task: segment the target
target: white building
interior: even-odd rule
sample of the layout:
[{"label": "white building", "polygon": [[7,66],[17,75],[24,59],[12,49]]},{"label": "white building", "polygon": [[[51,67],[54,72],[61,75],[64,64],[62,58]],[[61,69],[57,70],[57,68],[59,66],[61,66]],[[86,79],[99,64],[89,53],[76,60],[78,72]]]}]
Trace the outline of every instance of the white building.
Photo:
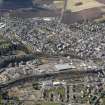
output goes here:
[{"label": "white building", "polygon": [[69,69],[73,69],[77,68],[73,65],[68,64],[70,63],[65,63],[63,64],[57,64],[56,63],[55,68],[60,71]]}]

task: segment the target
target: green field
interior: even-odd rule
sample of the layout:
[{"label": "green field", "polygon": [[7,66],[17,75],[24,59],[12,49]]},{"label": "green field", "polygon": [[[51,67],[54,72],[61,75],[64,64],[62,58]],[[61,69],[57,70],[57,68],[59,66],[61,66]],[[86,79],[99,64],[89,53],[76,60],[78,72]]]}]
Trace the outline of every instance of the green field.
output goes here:
[{"label": "green field", "polygon": [[58,87],[60,88],[53,88],[48,90],[48,93],[50,93],[54,92],[60,94],[64,96],[65,94],[65,89],[62,87]]}]

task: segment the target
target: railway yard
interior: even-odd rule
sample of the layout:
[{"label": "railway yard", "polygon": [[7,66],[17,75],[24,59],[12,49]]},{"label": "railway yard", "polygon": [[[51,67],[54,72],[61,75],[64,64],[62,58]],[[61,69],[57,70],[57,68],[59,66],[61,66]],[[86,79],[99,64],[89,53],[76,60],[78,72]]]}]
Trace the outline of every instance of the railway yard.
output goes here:
[{"label": "railway yard", "polygon": [[105,103],[105,44],[105,22],[97,22],[93,21],[93,22],[88,21],[82,22],[76,22],[73,24],[67,25],[63,23],[59,23],[57,18],[29,18],[25,19],[16,17],[11,19],[8,15],[7,17],[1,17],[0,22],[0,81],[0,105],[59,105],[104,105]]}]

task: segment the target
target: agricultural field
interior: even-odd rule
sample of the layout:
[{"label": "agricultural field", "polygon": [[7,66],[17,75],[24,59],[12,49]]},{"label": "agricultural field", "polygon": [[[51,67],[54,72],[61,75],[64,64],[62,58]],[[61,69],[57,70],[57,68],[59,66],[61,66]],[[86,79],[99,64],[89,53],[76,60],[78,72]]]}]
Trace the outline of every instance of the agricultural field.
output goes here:
[{"label": "agricultural field", "polygon": [[105,6],[104,4],[97,2],[99,1],[93,0],[68,0],[67,6],[67,10],[71,10],[73,12],[77,12],[82,10],[89,9],[97,7],[101,7]]}]

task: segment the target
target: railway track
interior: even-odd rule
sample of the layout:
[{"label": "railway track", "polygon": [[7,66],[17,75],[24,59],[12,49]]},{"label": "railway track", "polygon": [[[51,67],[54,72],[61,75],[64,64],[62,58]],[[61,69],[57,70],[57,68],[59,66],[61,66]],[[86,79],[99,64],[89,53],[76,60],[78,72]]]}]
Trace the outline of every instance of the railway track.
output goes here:
[{"label": "railway track", "polygon": [[[67,79],[67,74],[70,75],[76,75],[76,72],[78,75],[77,71],[70,70],[66,70],[64,71],[55,72],[51,73],[52,72],[48,73],[42,74],[35,75],[37,74],[27,76],[20,78],[8,81],[4,83],[2,83],[0,84],[0,88],[1,92],[9,89],[12,87],[25,84],[25,83],[30,82],[32,83],[32,81],[46,80],[53,79],[57,79],[60,75],[62,78],[62,80]],[[84,71],[86,72],[82,71],[78,71],[80,75],[84,75],[85,76],[84,74],[88,75],[89,74],[96,74],[101,71],[103,70],[99,70],[95,71],[93,70],[91,71]]]}]

